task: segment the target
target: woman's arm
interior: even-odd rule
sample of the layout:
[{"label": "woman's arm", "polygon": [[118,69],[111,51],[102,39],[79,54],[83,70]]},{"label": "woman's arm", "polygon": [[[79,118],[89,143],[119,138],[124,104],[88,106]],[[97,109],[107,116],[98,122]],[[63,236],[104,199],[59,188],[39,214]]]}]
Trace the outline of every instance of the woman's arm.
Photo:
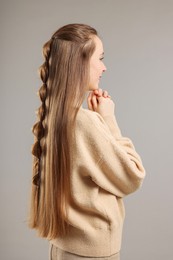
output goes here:
[{"label": "woman's arm", "polygon": [[123,137],[119,128],[114,114],[113,113],[102,115],[95,111],[88,111],[87,115],[90,122],[88,123],[87,134],[90,139],[90,145],[89,149],[93,150],[90,154],[94,153],[98,154],[99,161],[97,165],[97,170],[89,172],[94,182],[104,189],[116,195],[117,196],[122,197],[137,190],[141,185],[145,176],[145,170],[142,164],[142,161],[139,155],[136,151],[134,146],[131,140],[127,137]]}]

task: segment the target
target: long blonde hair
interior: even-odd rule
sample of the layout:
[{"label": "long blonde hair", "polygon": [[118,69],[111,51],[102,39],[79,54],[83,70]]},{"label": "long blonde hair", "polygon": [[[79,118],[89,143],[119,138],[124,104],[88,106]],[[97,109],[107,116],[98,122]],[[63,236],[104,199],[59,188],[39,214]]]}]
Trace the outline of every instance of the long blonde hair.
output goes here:
[{"label": "long blonde hair", "polygon": [[67,214],[66,210],[68,202],[71,198],[70,180],[71,166],[71,155],[72,153],[70,144],[75,130],[75,121],[77,113],[85,97],[89,82],[89,64],[90,58],[94,51],[95,47],[93,36],[97,35],[97,31],[93,28],[87,25],[81,24],[69,24],[62,27],[54,33],[49,41],[44,44],[43,49],[43,54],[45,61],[40,68],[40,76],[43,83],[39,91],[40,99],[42,103],[38,110],[38,122],[35,123],[32,130],[35,137],[35,142],[32,147],[33,161],[33,176],[31,196],[31,204],[29,218],[29,227],[37,229],[40,236],[50,239],[68,234],[68,227]]}]

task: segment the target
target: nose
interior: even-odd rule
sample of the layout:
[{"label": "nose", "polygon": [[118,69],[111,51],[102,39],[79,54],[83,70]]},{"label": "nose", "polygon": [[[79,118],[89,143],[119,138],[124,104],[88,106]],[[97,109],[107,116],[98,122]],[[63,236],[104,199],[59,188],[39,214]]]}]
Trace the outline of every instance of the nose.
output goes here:
[{"label": "nose", "polygon": [[106,64],[103,64],[103,69],[102,69],[104,73],[107,69],[105,65]]}]

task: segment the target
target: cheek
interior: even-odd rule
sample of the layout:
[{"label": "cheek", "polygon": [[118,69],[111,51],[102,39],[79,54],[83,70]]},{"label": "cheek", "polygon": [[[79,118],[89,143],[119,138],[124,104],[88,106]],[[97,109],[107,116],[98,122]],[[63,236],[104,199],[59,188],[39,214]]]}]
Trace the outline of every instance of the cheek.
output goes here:
[{"label": "cheek", "polygon": [[101,69],[100,64],[96,63],[98,64],[95,64],[94,68],[93,66],[93,71],[96,77],[97,76],[100,74]]},{"label": "cheek", "polygon": [[93,79],[95,77],[97,73],[97,69],[95,65],[92,65],[90,68],[90,78]]},{"label": "cheek", "polygon": [[101,68],[100,63],[99,61],[95,61],[95,60],[91,62],[90,67],[90,82],[94,82],[93,83],[99,80],[99,79],[101,72]]}]

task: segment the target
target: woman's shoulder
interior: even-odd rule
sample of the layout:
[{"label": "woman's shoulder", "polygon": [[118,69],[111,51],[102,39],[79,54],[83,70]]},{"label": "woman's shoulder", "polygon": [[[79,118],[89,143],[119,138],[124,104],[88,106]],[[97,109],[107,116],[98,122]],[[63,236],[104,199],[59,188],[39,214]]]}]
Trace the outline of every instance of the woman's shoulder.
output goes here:
[{"label": "woman's shoulder", "polygon": [[101,115],[98,112],[83,108],[84,107],[81,107],[78,112],[76,120],[78,130],[79,129],[83,131],[81,132],[87,132],[92,135],[99,135],[99,134],[103,135],[109,139],[111,134],[108,126]]},{"label": "woman's shoulder", "polygon": [[98,124],[98,126],[100,126],[105,123],[104,120],[98,112],[89,110],[90,109],[84,109],[86,108],[81,107],[78,112],[77,117],[77,121],[83,124],[88,124],[89,122],[92,126],[94,124]]}]

